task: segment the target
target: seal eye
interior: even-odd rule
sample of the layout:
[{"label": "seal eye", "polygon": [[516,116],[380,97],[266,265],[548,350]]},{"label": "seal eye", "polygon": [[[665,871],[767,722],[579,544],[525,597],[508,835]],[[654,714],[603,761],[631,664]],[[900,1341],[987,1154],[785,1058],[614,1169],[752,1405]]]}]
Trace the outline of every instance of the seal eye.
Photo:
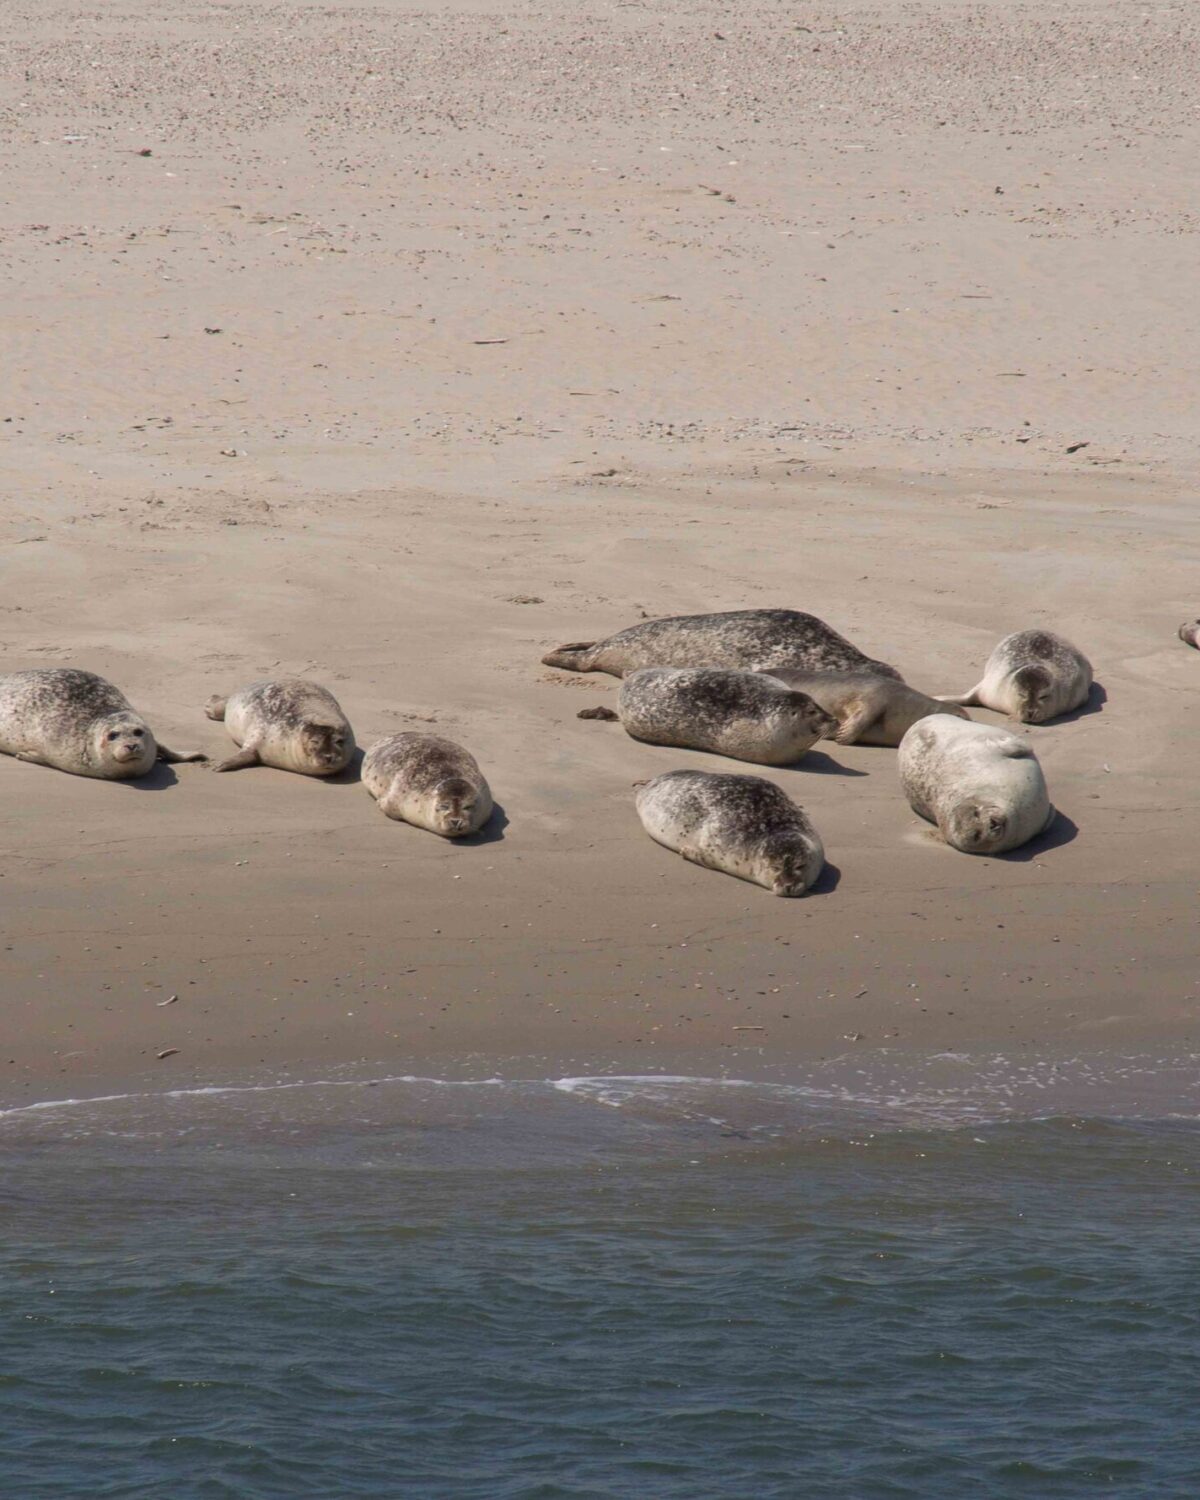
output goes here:
[{"label": "seal eye", "polygon": [[132,732],[134,737],[141,738],[144,734],[144,730],[141,728],[135,728]]},{"label": "seal eye", "polygon": [[113,731],[108,734],[107,739],[110,742],[116,742],[119,738],[119,732]]}]

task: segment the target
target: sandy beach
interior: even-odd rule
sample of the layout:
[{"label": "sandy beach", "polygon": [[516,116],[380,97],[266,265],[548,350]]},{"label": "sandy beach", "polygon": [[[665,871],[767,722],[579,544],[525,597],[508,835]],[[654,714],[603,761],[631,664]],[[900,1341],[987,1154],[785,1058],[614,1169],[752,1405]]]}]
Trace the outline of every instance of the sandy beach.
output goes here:
[{"label": "sandy beach", "polygon": [[[1196,934],[1200,657],[1174,635],[1200,608],[1195,498],[1200,473],[1197,18],[1185,4],[617,4],[215,4],[138,0],[102,7],[6,2],[2,131],[5,358],[0,433],[0,668],[84,666],[118,683],[169,745],[227,754],[228,735],[202,713],[208,696],[271,673],[311,674],[337,694],[363,744],[396,729],[434,726],[478,756],[502,809],[485,837],[458,847],[383,818],[352,775],[324,783],[274,771],[165,767],[143,783],[105,784],[0,759],[0,1104],[95,1090],[115,1079],[184,1087],[255,1067],[299,1070],[363,1063],[419,1072],[540,1058],[557,1071],[740,1070],[879,1047],[1063,1052],[1193,1045],[1200,997]],[[685,863],[645,837],[633,811],[633,783],[674,766],[731,769],[715,757],[642,745],[577,711],[615,700],[616,680],[544,668],[544,651],[662,614],[759,606],[807,609],[932,693],[968,689],[1001,635],[1046,625],[1081,645],[1103,687],[1089,713],[1029,731],[1061,816],[1050,836],[1007,859],[965,858],[935,841],[900,795],[893,751],[828,745],[773,778],[804,806],[823,836],[832,869],[812,896],[792,902]]]}]

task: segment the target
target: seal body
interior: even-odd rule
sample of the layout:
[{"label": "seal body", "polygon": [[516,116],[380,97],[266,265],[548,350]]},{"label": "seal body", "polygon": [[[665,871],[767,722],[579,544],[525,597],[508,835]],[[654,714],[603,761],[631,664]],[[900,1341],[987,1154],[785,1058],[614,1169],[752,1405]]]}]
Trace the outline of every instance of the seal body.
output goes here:
[{"label": "seal body", "polygon": [[201,752],[175,752],[158,743],[147,724],[115,686],[93,673],[71,668],[39,668],[0,676],[0,753],[74,774],[108,780],[131,779],[146,775],[158,760],[173,762],[206,759]]},{"label": "seal body", "polygon": [[384,814],[451,839],[474,833],[486,823],[494,808],[490,789],[474,757],[458,744],[435,735],[405,731],[377,741],[365,754],[361,780]]},{"label": "seal body", "polygon": [[991,651],[980,683],[964,695],[947,697],[944,701],[965,705],[979,704],[1028,723],[1043,723],[1086,703],[1093,680],[1092,664],[1076,647],[1062,637],[1045,630],[1029,630],[1008,635]]},{"label": "seal body", "polygon": [[770,677],[808,696],[837,720],[837,726],[831,737],[838,743],[896,747],[910,727],[920,719],[931,714],[943,714],[961,718],[969,718],[963,708],[928,696],[909,686],[898,678],[870,670],[827,671],[817,672],[791,668],[776,668],[769,673]]},{"label": "seal body", "polygon": [[543,656],[543,664],[581,672],[602,671],[620,678],[637,669],[651,666],[704,667],[751,671],[784,666],[814,669],[869,668],[885,675],[899,677],[895,667],[871,659],[816,616],[787,609],[763,609],[673,617],[643,622],[601,641],[567,644]]},{"label": "seal body", "polygon": [[824,846],[804,811],[773,783],[756,776],[677,770],[655,777],[638,791],[635,804],[643,826],[653,839],[692,862],[757,884],[779,896],[801,896],[815,883],[824,865]]},{"label": "seal body", "polygon": [[349,764],[356,748],[352,728],[333,695],[320,685],[298,677],[255,682],[226,698],[213,697],[205,708],[209,718],[223,720],[241,752],[215,766],[216,771],[228,771],[260,764],[316,777],[337,774]]},{"label": "seal body", "polygon": [[898,765],[902,787],[913,811],[937,825],[946,842],[964,853],[996,854],[1017,848],[1046,829],[1055,818],[1040,765],[1027,740],[1002,727],[936,715],[922,718],[907,732],[899,748]]},{"label": "seal body", "polygon": [[820,737],[832,735],[838,721],[805,693],[794,691],[770,677],[753,673],[701,668],[652,667],[639,669],[625,676],[617,698],[617,712],[624,727],[632,737],[649,743],[709,751],[758,764],[778,766],[794,764]]}]

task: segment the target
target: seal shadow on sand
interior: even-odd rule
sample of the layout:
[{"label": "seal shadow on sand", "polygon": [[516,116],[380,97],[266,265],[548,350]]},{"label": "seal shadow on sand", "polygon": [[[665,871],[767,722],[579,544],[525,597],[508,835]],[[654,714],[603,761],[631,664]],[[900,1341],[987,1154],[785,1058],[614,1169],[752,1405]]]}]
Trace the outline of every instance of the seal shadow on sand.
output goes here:
[{"label": "seal shadow on sand", "polygon": [[800,774],[837,775],[848,777],[863,777],[869,774],[865,771],[848,767],[833,759],[827,752],[815,749],[811,749],[805,753],[802,759],[789,766],[776,768],[777,769],[796,771]]},{"label": "seal shadow on sand", "polygon": [[[159,761],[146,775],[126,780],[110,781],[108,784],[137,791],[161,791],[177,785],[180,779],[173,765]],[[191,763],[198,769],[205,769],[205,763]]]},{"label": "seal shadow on sand", "polygon": [[1053,822],[1045,831],[1018,848],[1003,853],[987,856],[993,859],[1012,863],[1029,862],[1050,851],[1073,842],[1077,838],[1079,831],[1078,824],[1058,808]]},{"label": "seal shadow on sand", "polygon": [[1107,691],[1101,683],[1093,681],[1087,700],[1076,709],[1057,717],[1051,721],[1054,725],[1070,723],[1084,717],[1103,712],[1103,706],[1108,700]]},{"label": "seal shadow on sand", "polygon": [[836,890],[840,882],[841,876],[841,869],[826,859],[819,877],[805,893],[804,899],[829,894]]}]

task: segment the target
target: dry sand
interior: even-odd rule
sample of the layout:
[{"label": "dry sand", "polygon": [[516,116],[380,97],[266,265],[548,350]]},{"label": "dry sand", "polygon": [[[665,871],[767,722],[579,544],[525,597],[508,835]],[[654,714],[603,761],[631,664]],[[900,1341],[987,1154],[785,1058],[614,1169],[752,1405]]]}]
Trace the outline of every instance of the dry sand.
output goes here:
[{"label": "dry sand", "polygon": [[[339,695],[361,739],[430,723],[476,752],[506,813],[488,841],[462,848],[383,820],[361,788],[257,770],[222,776],[184,765],[141,786],[100,784],[0,761],[2,1097],[14,1101],[139,1075],[170,1083],[359,1061],[407,1072],[533,1057],[570,1069],[746,1068],[870,1046],[1054,1050],[1191,1044],[1200,996],[1196,932],[1200,660],[1173,633],[1200,605],[1194,501],[1200,464],[1197,21],[1193,6],[1119,3],[627,4],[54,3],[3,4],[4,356],[0,668],[75,663],[117,681],[169,743],[221,752],[229,742],[201,713],[208,695],[271,671],[312,673]],[[615,682],[541,668],[548,645],[606,634],[651,614],[760,605],[810,609],[931,692],[966,688],[1001,634],[1047,624],[1084,646],[1108,695],[1098,712],[1031,732],[1063,818],[1051,838],[1008,860],[969,859],[936,844],[899,796],[893,751],[832,747],[776,778],[809,809],[837,869],[817,895],[793,903],[682,862],[644,837],[630,783],[676,764],[731,768],[712,757],[646,747],[575,712],[613,698]]]}]

